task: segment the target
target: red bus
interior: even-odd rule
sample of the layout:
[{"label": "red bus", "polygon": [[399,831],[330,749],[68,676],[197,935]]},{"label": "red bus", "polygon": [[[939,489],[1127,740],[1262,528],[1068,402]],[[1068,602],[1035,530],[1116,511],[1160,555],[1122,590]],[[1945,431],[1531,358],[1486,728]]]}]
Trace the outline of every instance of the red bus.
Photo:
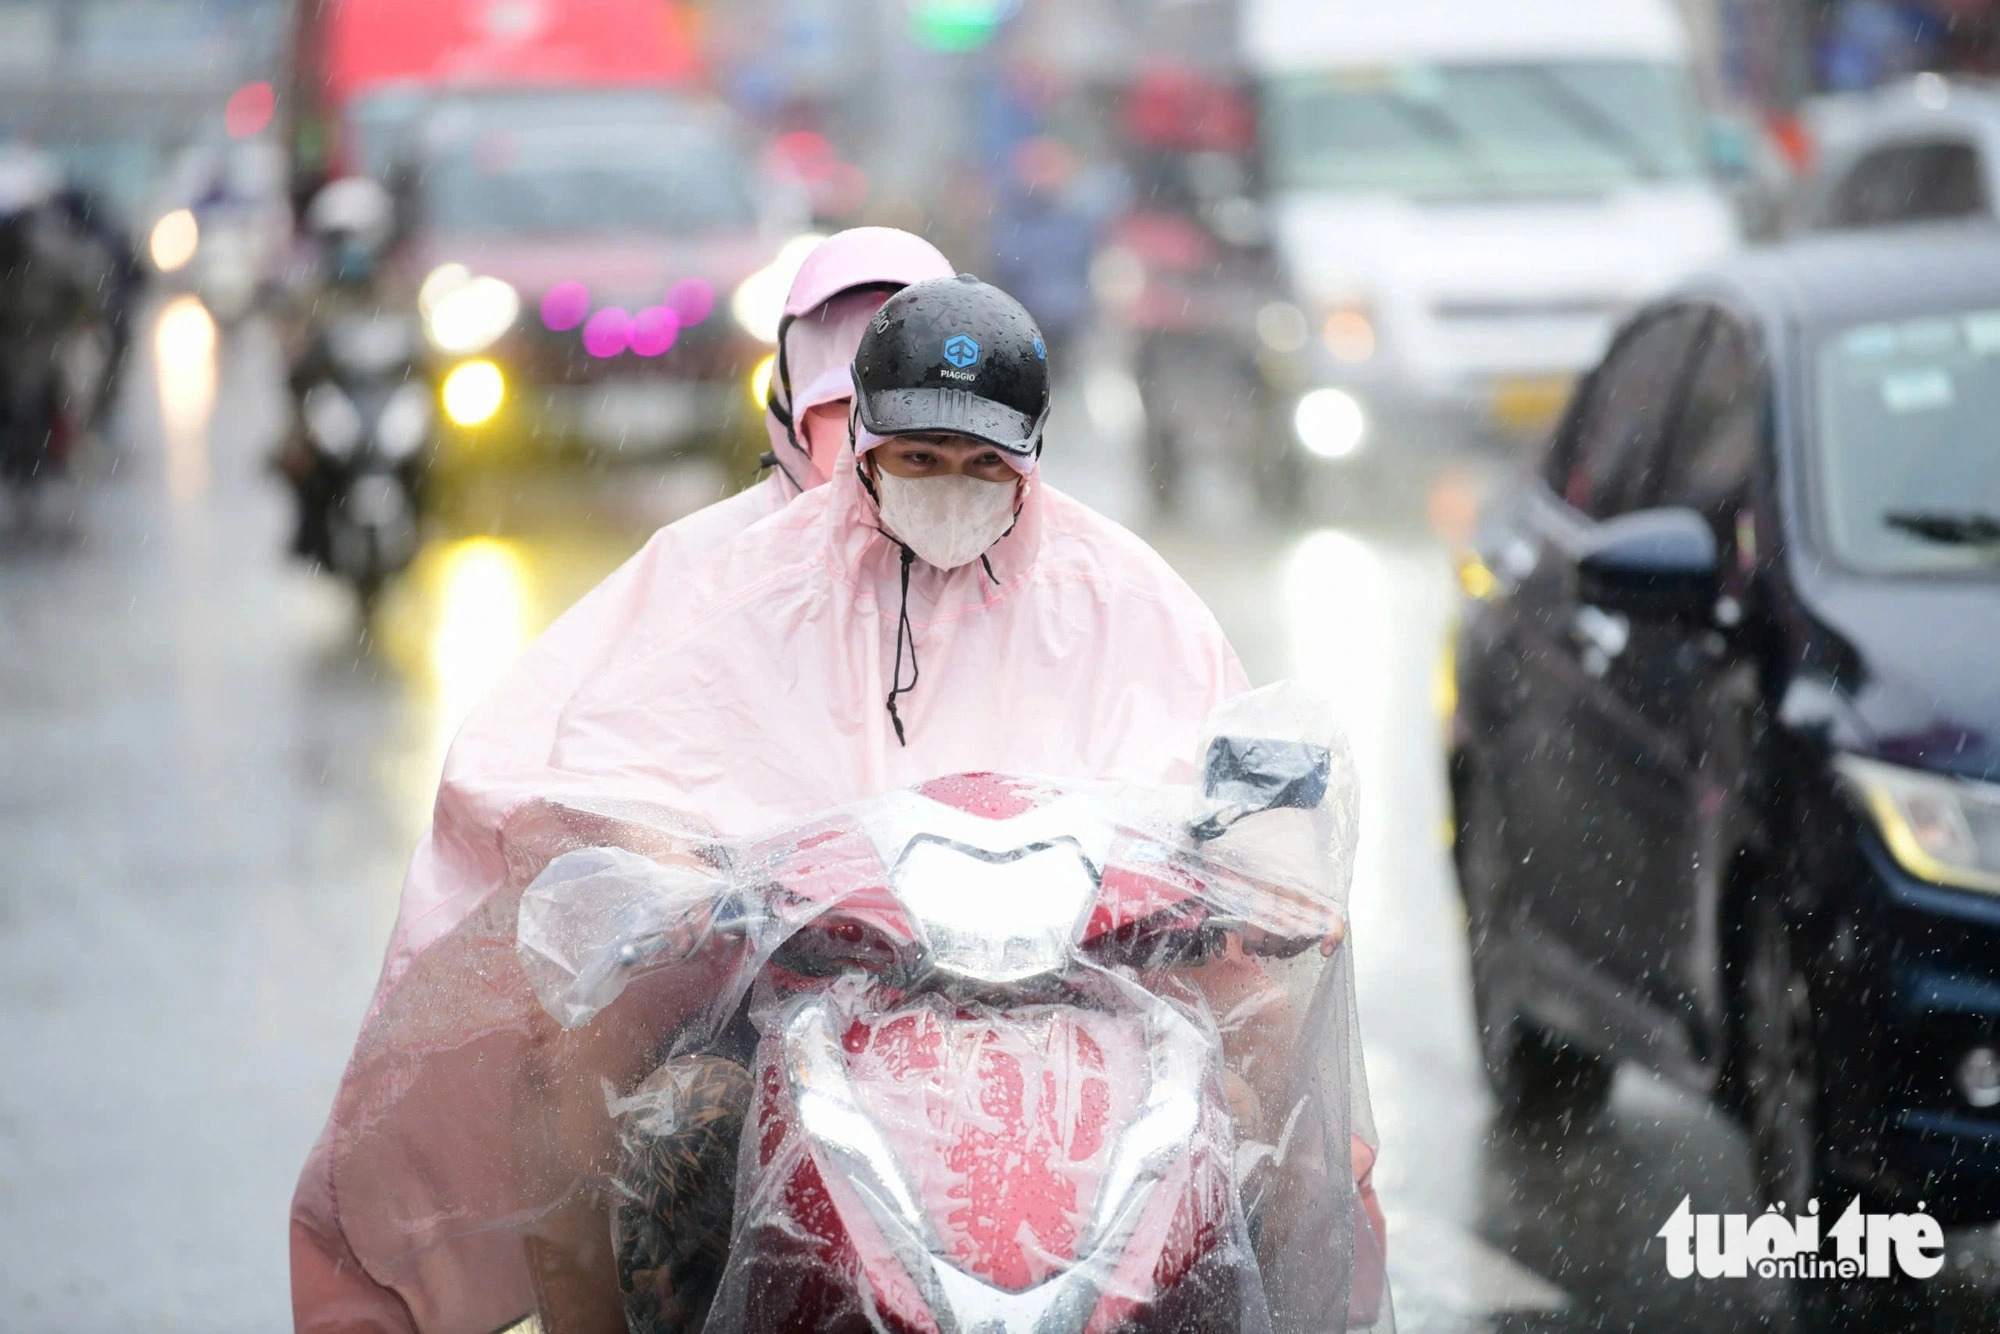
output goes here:
[{"label": "red bus", "polygon": [[308,181],[355,170],[380,174],[399,148],[398,138],[437,93],[452,90],[531,89],[687,89],[701,84],[704,72],[688,15],[676,0],[325,0],[300,6],[293,46],[291,120],[295,170]]}]

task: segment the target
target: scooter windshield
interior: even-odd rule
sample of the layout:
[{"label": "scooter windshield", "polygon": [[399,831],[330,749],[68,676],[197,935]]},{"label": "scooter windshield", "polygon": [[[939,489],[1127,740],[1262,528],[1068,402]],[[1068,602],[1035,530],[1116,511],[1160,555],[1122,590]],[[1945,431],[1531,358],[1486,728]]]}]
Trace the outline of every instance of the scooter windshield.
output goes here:
[{"label": "scooter windshield", "polygon": [[[344,1229],[365,1243],[373,1277],[402,1293],[422,1328],[492,1331],[533,1319],[550,1329],[1048,1334],[1389,1329],[1379,1211],[1363,1188],[1373,1138],[1354,1020],[1346,905],[1358,819],[1351,760],[1323,705],[1289,685],[1251,693],[1219,709],[1203,741],[1209,778],[1183,788],[977,774],[947,777],[742,839],[711,837],[667,813],[549,805],[517,828],[508,853],[519,886],[425,952],[371,1016],[336,1124],[350,1128],[333,1161]],[[438,1116],[455,1120],[456,1136],[409,1133]]]}]

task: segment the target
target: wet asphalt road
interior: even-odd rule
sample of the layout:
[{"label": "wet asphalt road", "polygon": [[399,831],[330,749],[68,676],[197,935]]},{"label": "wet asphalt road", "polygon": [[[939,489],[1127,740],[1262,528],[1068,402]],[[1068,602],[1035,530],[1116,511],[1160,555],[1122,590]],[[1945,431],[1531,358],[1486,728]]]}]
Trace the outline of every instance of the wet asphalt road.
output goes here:
[{"label": "wet asphalt road", "polygon": [[[318,1128],[376,974],[406,856],[421,831],[441,754],[458,719],[527,639],[664,520],[712,485],[681,474],[605,505],[586,495],[510,522],[501,536],[446,535],[388,597],[366,641],[341,590],[283,563],[284,504],[259,467],[281,411],[274,349],[256,328],[215,340],[186,308],[158,326],[132,379],[119,445],[0,538],[0,1072],[0,1329],[75,1334],[133,1330],[264,1331],[287,1326],[285,1216],[294,1174]],[[1700,1212],[1752,1209],[1741,1139],[1696,1100],[1629,1073],[1602,1123],[1545,1143],[1494,1130],[1476,1066],[1460,913],[1441,835],[1446,809],[1436,736],[1452,590],[1446,553],[1421,522],[1281,533],[1249,520],[1225,493],[1197,521],[1150,534],[1217,611],[1257,681],[1296,675],[1343,706],[1365,775],[1364,843],[1355,894],[1355,944],[1400,1328],[1415,1334],[1788,1329],[1782,1293],[1769,1283],[1672,1281],[1653,1233],[1688,1193]],[[1102,444],[1050,463],[1057,481],[1121,516],[1140,512],[1130,461]],[[1956,1284],[1952,1328],[1989,1329],[1988,1237],[1959,1241],[1982,1285]]]}]

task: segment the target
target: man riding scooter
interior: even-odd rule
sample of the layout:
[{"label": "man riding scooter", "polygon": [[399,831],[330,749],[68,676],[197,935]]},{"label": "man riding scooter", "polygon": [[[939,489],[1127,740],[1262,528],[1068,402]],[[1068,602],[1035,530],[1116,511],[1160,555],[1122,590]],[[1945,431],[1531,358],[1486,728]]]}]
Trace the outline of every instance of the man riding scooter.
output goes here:
[{"label": "man riding scooter", "polygon": [[[1138,539],[1042,483],[1038,469],[1049,402],[1046,344],[1018,303],[975,279],[921,282],[894,295],[869,324],[854,365],[855,422],[825,485],[630,591],[639,616],[577,675],[549,664],[546,740],[487,751],[493,763],[439,811],[440,824],[414,866],[374,1014],[390,1027],[366,1031],[293,1210],[294,1298],[300,1329],[499,1329],[538,1305],[537,1293],[576,1293],[621,1323],[615,1267],[600,1198],[582,1190],[522,1212],[516,1204],[561,1170],[562,1124],[603,1118],[603,1090],[553,1077],[572,1059],[515,967],[494,955],[475,1041],[444,1040],[456,1023],[448,1002],[428,1009],[441,945],[491,938],[549,852],[655,819],[679,828],[745,834],[945,774],[977,770],[1146,781],[1189,776],[1203,717],[1247,684],[1213,618],[1179,579]],[[713,979],[694,966],[662,976],[649,1026],[713,1001]],[[510,1094],[518,1076],[564,1100],[522,1123]],[[389,1017],[413,1005],[440,1025],[413,1048]],[[594,1034],[587,1042],[657,1041],[649,1035]]]},{"label": "man riding scooter", "polygon": [[353,584],[365,609],[386,580],[406,566],[415,554],[423,477],[435,432],[430,390],[418,372],[418,336],[413,317],[384,301],[379,286],[383,262],[394,231],[394,203],[382,185],[356,176],[325,186],[306,209],[305,226],[311,243],[313,276],[287,331],[291,364],[289,380],[298,423],[273,461],[292,489],[297,507],[292,552]]}]

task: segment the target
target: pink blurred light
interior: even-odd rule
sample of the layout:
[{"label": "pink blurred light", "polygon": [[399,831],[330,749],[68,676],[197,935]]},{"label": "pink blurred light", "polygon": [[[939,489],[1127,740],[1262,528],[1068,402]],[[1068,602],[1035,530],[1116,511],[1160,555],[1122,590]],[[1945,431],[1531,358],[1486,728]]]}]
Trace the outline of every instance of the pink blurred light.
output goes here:
[{"label": "pink blurred light", "polygon": [[827,138],[813,131],[801,130],[781,135],[772,144],[771,153],[780,172],[800,181],[816,181],[823,178],[836,162],[835,150]]},{"label": "pink blurred light", "polygon": [[584,347],[591,356],[605,359],[617,357],[630,346],[633,332],[633,319],[629,312],[620,307],[609,307],[594,313],[584,326],[582,337]]},{"label": "pink blurred light", "polygon": [[579,282],[565,282],[552,287],[546,294],[541,305],[541,316],[546,327],[552,331],[563,332],[576,328],[584,322],[589,313],[590,295],[586,286]]},{"label": "pink blurred light", "polygon": [[675,283],[666,299],[666,305],[677,317],[679,326],[683,328],[698,326],[709,318],[716,304],[715,290],[707,281],[697,278],[688,278]]},{"label": "pink blurred light", "polygon": [[246,139],[261,133],[271,124],[276,109],[276,93],[271,83],[258,81],[247,84],[237,89],[226,102],[224,113],[225,131],[232,139]]},{"label": "pink blurred light", "polygon": [[680,321],[675,312],[664,305],[643,309],[633,320],[630,332],[630,348],[639,357],[656,357],[664,354],[673,347],[680,329]]}]

